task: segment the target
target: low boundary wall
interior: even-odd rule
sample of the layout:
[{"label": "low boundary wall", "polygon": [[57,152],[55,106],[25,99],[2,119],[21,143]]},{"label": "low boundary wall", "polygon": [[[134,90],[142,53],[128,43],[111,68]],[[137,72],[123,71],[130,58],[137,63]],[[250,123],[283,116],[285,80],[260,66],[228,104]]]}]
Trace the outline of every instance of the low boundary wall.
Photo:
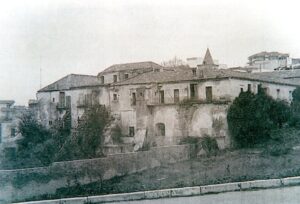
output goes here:
[{"label": "low boundary wall", "polygon": [[0,203],[10,203],[18,200],[22,200],[45,194],[54,194],[59,188],[72,186],[78,184],[86,184],[101,180],[99,179],[106,180],[116,176],[120,176],[133,173],[160,166],[169,163],[173,163],[190,159],[193,146],[187,145],[176,145],[174,146],[158,147],[150,149],[149,151],[143,151],[130,153],[109,155],[107,157],[92,159],[61,162],[56,162],[46,167],[33,168],[13,170],[0,170]]},{"label": "low boundary wall", "polygon": [[230,192],[235,191],[243,191],[256,189],[260,189],[277,188],[291,186],[300,185],[300,177],[290,177],[288,178],[278,179],[260,180],[230,183],[202,186],[187,187],[183,188],[166,189],[151,191],[144,191],[131,193],[121,194],[115,194],[99,196],[80,197],[76,198],[70,198],[54,200],[36,201],[23,203],[26,204],[53,204],[72,203],[83,204],[88,203],[92,204],[97,203],[106,203],[113,202],[128,201],[150,199],[169,198],[174,197],[193,196],[209,194],[218,193]]}]

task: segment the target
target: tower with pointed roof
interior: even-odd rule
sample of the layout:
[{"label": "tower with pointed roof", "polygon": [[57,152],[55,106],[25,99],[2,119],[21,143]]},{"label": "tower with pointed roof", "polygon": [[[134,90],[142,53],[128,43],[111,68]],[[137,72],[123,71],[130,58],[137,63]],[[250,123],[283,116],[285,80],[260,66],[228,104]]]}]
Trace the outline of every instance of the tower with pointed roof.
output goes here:
[{"label": "tower with pointed roof", "polygon": [[203,60],[203,65],[214,65],[214,62],[210,52],[209,48],[207,48],[204,59]]},{"label": "tower with pointed roof", "polygon": [[203,61],[201,65],[198,65],[198,68],[201,69],[217,69],[218,67],[219,66],[215,64],[211,54],[209,48],[207,48]]}]

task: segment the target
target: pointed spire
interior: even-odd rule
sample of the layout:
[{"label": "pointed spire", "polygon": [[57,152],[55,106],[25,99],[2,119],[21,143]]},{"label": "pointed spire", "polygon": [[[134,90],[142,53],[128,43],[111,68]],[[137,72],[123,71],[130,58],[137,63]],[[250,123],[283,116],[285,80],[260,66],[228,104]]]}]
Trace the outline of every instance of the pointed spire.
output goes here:
[{"label": "pointed spire", "polygon": [[210,52],[209,48],[207,48],[205,56],[203,61],[203,65],[214,65],[214,63]]}]

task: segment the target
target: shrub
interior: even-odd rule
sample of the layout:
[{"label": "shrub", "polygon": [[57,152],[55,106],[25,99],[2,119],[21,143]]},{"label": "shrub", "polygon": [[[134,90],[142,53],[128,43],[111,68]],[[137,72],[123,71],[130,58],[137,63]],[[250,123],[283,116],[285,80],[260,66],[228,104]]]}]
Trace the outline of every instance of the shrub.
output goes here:
[{"label": "shrub", "polygon": [[202,147],[209,157],[211,155],[216,155],[218,150],[219,150],[219,149],[216,139],[211,137],[207,135],[202,139],[201,143]]},{"label": "shrub", "polygon": [[275,129],[281,128],[285,123],[287,123],[290,117],[290,108],[286,102],[282,101],[274,100],[263,91],[260,88],[258,94],[254,95],[253,93],[247,92],[242,92],[233,102],[229,109],[227,117],[228,125],[232,138],[235,143],[234,145],[238,147],[251,147],[256,144],[265,142],[270,139],[271,131]]}]

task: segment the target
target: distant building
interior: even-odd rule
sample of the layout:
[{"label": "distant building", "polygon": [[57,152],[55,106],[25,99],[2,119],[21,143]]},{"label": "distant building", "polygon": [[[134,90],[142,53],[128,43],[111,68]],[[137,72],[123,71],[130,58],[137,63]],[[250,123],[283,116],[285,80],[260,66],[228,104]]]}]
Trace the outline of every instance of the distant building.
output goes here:
[{"label": "distant building", "polygon": [[14,101],[12,100],[0,100],[0,147],[11,147],[15,145],[15,140],[19,138],[18,129],[18,124],[20,116],[26,111],[26,107],[24,106],[14,106]]},{"label": "distant building", "polygon": [[265,52],[265,51],[249,56],[251,57],[248,57],[249,62],[248,60],[249,67],[253,67],[253,72],[268,72],[276,70],[282,70],[299,69],[300,67],[300,59],[298,58],[290,58],[289,54],[285,53],[273,52]]}]

